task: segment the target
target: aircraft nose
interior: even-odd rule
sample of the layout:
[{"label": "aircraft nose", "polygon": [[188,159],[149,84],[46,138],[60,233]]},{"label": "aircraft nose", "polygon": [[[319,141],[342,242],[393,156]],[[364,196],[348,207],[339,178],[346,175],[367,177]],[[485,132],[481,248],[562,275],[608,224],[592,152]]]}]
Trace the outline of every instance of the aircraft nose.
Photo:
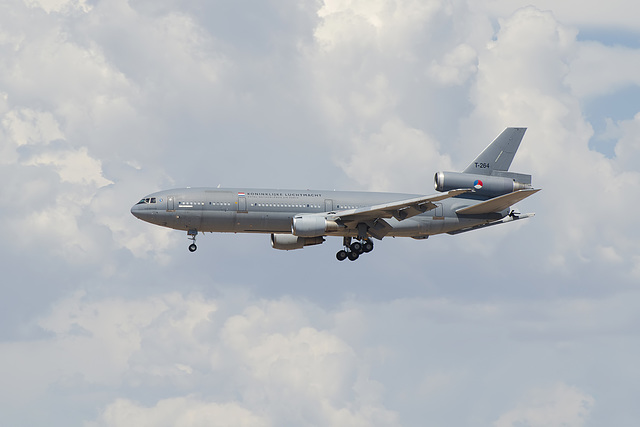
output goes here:
[{"label": "aircraft nose", "polygon": [[137,204],[132,207],[130,211],[131,211],[132,215],[141,220],[148,222],[155,223],[156,217],[157,212],[150,208],[148,204]]},{"label": "aircraft nose", "polygon": [[140,219],[144,219],[144,213],[142,207],[139,205],[134,205],[131,209],[131,214],[137,218]]}]

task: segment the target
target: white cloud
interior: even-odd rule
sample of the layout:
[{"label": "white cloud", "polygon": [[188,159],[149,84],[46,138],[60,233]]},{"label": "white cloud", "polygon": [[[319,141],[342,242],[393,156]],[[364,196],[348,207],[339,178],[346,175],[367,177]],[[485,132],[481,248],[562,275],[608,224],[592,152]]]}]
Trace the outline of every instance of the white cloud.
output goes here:
[{"label": "white cloud", "polygon": [[532,390],[526,400],[520,403],[512,410],[504,414],[493,424],[497,427],[510,427],[520,426],[535,427],[550,426],[577,427],[584,426],[589,419],[590,412],[595,403],[595,399],[578,388],[569,386],[563,383],[559,383],[551,387]]},{"label": "white cloud", "polygon": [[172,427],[218,426],[259,427],[273,425],[258,415],[252,413],[236,403],[219,403],[203,401],[194,396],[183,397],[160,400],[154,407],[149,408],[125,399],[118,399],[107,407],[103,412],[98,422],[85,424],[86,426],[123,427],[134,425],[143,427],[148,426],[159,427],[163,426]]},{"label": "white cloud", "polygon": [[[439,114],[454,103],[439,87],[444,79],[448,84],[461,85],[474,71],[475,50],[468,43],[458,43],[449,49],[449,26],[436,24],[441,21],[454,25],[458,18],[451,4],[439,1],[419,2],[400,2],[386,0],[373,2],[325,2],[317,14],[321,18],[314,34],[315,46],[308,50],[315,87],[315,95],[322,114],[330,129],[329,141],[335,161],[360,188],[383,190],[428,192],[432,186],[432,175],[437,169],[449,167],[448,156],[440,153],[437,135],[445,133],[451,138],[451,129],[438,120]],[[440,63],[434,63],[432,56],[424,57],[425,50],[435,52],[444,59]],[[480,25],[474,23],[463,27],[472,34]],[[433,114],[428,110],[431,98],[438,98],[438,105],[433,105]],[[435,136],[428,125],[432,123],[439,128]],[[422,109],[420,117],[412,117],[417,109]],[[411,119],[410,123],[401,115],[404,111]]]},{"label": "white cloud", "polygon": [[476,107],[474,114],[486,114],[486,119],[502,127],[507,123],[513,126],[523,122],[531,127],[545,119],[564,122],[569,119],[580,119],[577,109],[577,103],[567,97],[563,85],[563,81],[569,70],[566,61],[574,47],[576,31],[558,24],[551,13],[542,11],[529,7],[518,11],[512,16],[501,21],[500,30],[495,41],[479,54],[479,70],[477,87],[472,90]]},{"label": "white cloud", "polygon": [[307,395],[315,399],[325,399],[338,400],[349,388],[349,375],[355,366],[355,358],[353,352],[345,343],[328,333],[308,327],[303,327],[289,334],[271,333],[252,336],[255,328],[254,322],[261,323],[262,315],[249,320],[245,316],[230,318],[222,331],[224,339],[238,355],[240,362],[246,364],[256,379],[284,388],[290,396],[279,396],[291,398],[295,395]]},{"label": "white cloud", "polygon": [[[2,344],[2,350],[7,362],[3,367],[3,396],[16,405],[22,405],[53,386],[65,388],[77,383],[100,387],[170,385],[176,390],[197,390],[203,386],[212,397],[203,399],[188,395],[159,400],[149,409],[128,399],[117,399],[106,406],[96,425],[117,426],[136,418],[143,425],[156,425],[161,419],[169,425],[199,425],[197,421],[216,414],[222,417],[236,414],[249,425],[281,425],[285,423],[324,425],[394,425],[396,418],[367,389],[374,385],[359,366],[359,355],[334,333],[310,326],[331,320],[331,315],[314,306],[285,299],[248,303],[240,315],[223,315],[219,307],[233,308],[233,300],[210,300],[196,294],[185,296],[174,293],[136,300],[108,299],[89,301],[86,294],[78,293],[57,303],[50,314],[38,322],[40,326],[51,333],[50,337],[31,343]],[[12,369],[17,362],[21,369]]]},{"label": "white cloud", "polygon": [[77,150],[62,152],[45,152],[36,155],[23,163],[26,166],[44,166],[51,165],[59,175],[61,182],[69,182],[74,184],[87,185],[93,185],[98,188],[114,183],[104,178],[102,172],[101,161],[89,157],[87,147],[82,147]]},{"label": "white cloud", "polygon": [[34,154],[21,156],[19,163],[24,166],[51,166],[58,174],[61,181],[82,185],[89,185],[99,188],[113,183],[103,177],[100,161],[90,157],[86,147],[61,149],[57,147],[52,147],[52,142],[65,139],[58,122],[50,112],[40,112],[29,109],[24,109],[8,111],[2,118],[2,125],[8,141],[13,142],[13,150],[7,150],[9,157],[2,160],[7,163],[13,163],[18,160],[17,149],[30,147]]},{"label": "white cloud", "polygon": [[487,11],[492,15],[504,17],[518,9],[532,5],[541,10],[549,10],[553,12],[557,19],[572,25],[578,25],[588,28],[601,28],[606,29],[623,28],[633,31],[638,30],[632,15],[637,11],[626,0],[613,0],[607,3],[594,1],[587,3],[575,0],[567,0],[560,2],[552,0],[536,0],[532,1],[524,0],[486,0],[473,7]]},{"label": "white cloud", "polygon": [[98,248],[93,241],[82,236],[84,227],[79,224],[79,219],[85,212],[96,192],[101,188],[113,183],[104,177],[101,161],[91,156],[87,147],[74,148],[68,142],[59,122],[52,113],[23,108],[7,111],[1,118],[2,132],[5,136],[3,163],[15,168],[7,179],[23,178],[27,180],[15,191],[4,193],[11,198],[13,207],[22,210],[17,215],[11,212],[3,234],[17,238],[26,230],[30,232],[27,239],[21,238],[21,245],[29,245],[36,241],[57,241],[51,252],[70,261],[88,260],[88,252],[96,253]]},{"label": "white cloud", "polygon": [[[4,15],[7,40],[15,45],[0,68],[0,73],[8,88],[2,98],[0,133],[8,143],[1,145],[2,163],[19,167],[10,173],[16,180],[27,181],[11,196],[13,205],[27,211],[12,220],[4,235],[20,241],[20,246],[40,245],[48,249],[46,242],[56,242],[50,252],[73,263],[91,262],[109,265],[113,256],[106,255],[115,247],[126,247],[138,256],[148,256],[153,252],[158,260],[162,260],[163,249],[171,242],[165,230],[152,230],[147,232],[132,220],[127,207],[158,186],[158,182],[170,182],[163,170],[155,168],[149,177],[136,176],[125,163],[157,157],[158,134],[162,131],[157,119],[149,120],[142,108],[141,92],[130,76],[126,76],[107,56],[108,51],[95,42],[95,35],[76,40],[73,32],[65,26],[63,14],[54,14],[47,19],[37,14],[40,23],[16,28],[12,25],[25,18],[15,10],[13,18]],[[176,27],[184,29],[180,38],[176,37],[175,51],[185,52],[184,46],[198,43],[199,38],[189,36],[197,32],[190,20],[170,17],[167,24],[160,23],[159,38],[170,37]],[[82,31],[82,20],[106,15],[102,5],[84,16],[71,15],[78,21],[74,31]],[[114,239],[110,244],[99,243],[105,225]],[[31,98],[41,99],[36,109],[21,104]],[[114,12],[121,5],[109,2]],[[115,185],[119,193],[109,189],[108,185]],[[30,230],[26,239],[22,237],[24,230]],[[126,184],[121,183],[125,177],[131,180]],[[93,216],[96,222],[86,221]]]},{"label": "white cloud", "polygon": [[[174,292],[139,298],[96,298],[81,292],[61,299],[37,322],[49,335],[32,341],[0,344],[5,363],[0,370],[4,381],[0,388],[3,404],[19,409],[50,398],[49,393],[67,394],[79,389],[105,390],[83,397],[78,408],[101,408],[93,425],[118,426],[131,419],[152,425],[163,422],[188,425],[211,415],[235,414],[244,422],[271,425],[404,425],[411,421],[413,411],[430,414],[434,420],[448,420],[457,425],[468,417],[510,425],[519,420],[533,425],[551,419],[579,426],[594,405],[593,398],[576,388],[562,384],[549,388],[538,385],[555,378],[553,372],[560,369],[566,377],[580,378],[590,366],[609,354],[611,331],[630,336],[636,328],[635,295],[622,295],[617,298],[530,302],[464,302],[443,298],[412,298],[380,303],[348,301],[335,310],[326,310],[313,303],[289,298],[259,299],[227,289],[219,298],[208,298],[199,293],[181,294]],[[504,402],[524,386],[533,390],[512,409],[504,413]],[[496,398],[475,409],[473,404],[485,388],[489,376]],[[634,360],[635,349],[628,347],[622,362]],[[470,409],[452,415],[451,409],[461,404]],[[504,356],[517,362],[505,364]]]},{"label": "white cloud", "polygon": [[439,154],[440,150],[439,143],[420,130],[410,128],[400,120],[392,118],[382,124],[379,132],[352,137],[351,153],[343,151],[340,158],[336,159],[350,178],[365,188],[378,191],[411,191],[420,192],[431,191],[433,180],[433,174],[435,170],[451,170],[449,156]]},{"label": "white cloud", "polygon": [[440,63],[434,60],[429,70],[432,76],[438,81],[444,85],[458,85],[462,84],[473,74],[477,71],[477,53],[472,47],[466,44],[461,44],[453,50],[445,55]]},{"label": "white cloud", "polygon": [[[371,46],[387,52],[391,49],[405,49],[409,44],[409,39],[415,34],[420,32],[439,13],[447,11],[447,3],[440,0],[418,1],[377,0],[373,1],[357,0],[344,1],[326,0],[318,12],[318,16],[323,19],[315,31],[315,37],[324,49],[352,49],[356,46],[362,47]],[[394,52],[402,56],[406,52]]]},{"label": "white cloud", "polygon": [[87,4],[86,0],[24,0],[24,3],[28,6],[34,8],[38,7],[44,9],[47,13],[58,12],[63,12],[76,9],[84,12],[88,12],[91,10],[91,6]]},{"label": "white cloud", "polygon": [[564,82],[569,85],[573,94],[579,98],[595,97],[613,93],[619,90],[640,85],[640,76],[633,71],[640,66],[640,50],[616,46],[612,47],[594,42],[576,43],[575,52],[570,59],[571,70]]},{"label": "white cloud", "polygon": [[15,145],[20,146],[31,144],[46,144],[55,140],[64,138],[57,121],[50,112],[41,112],[30,109],[21,109],[17,111],[10,111],[4,114],[2,120],[2,124],[8,137]]},{"label": "white cloud", "polygon": [[615,124],[616,133],[620,136],[615,148],[616,160],[616,164],[625,170],[637,170],[637,167],[640,163],[640,112],[631,120],[621,121]]}]

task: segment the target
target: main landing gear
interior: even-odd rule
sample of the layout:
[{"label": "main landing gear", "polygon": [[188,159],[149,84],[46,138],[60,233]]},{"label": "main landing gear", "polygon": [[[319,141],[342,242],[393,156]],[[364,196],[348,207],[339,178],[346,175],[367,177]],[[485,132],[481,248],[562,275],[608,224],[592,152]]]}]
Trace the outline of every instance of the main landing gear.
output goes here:
[{"label": "main landing gear", "polygon": [[351,237],[344,237],[343,241],[344,249],[337,252],[336,257],[340,262],[348,258],[350,261],[354,261],[358,259],[361,254],[371,252],[374,246],[372,241],[368,238],[357,241],[351,243]]},{"label": "main landing gear", "polygon": [[188,239],[193,241],[193,243],[188,246],[189,251],[194,253],[197,249],[197,247],[195,243],[198,232],[196,229],[191,229],[187,231]]}]

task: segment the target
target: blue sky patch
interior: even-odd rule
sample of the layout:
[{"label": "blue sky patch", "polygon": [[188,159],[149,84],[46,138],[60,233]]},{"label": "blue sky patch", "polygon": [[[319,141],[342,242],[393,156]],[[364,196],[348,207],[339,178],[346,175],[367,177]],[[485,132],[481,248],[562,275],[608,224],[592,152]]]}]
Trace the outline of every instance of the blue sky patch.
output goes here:
[{"label": "blue sky patch", "polygon": [[594,130],[594,134],[589,143],[590,149],[595,150],[604,154],[608,157],[614,157],[614,150],[617,140],[606,134],[607,126],[606,120],[611,119],[615,122],[632,119],[640,110],[640,87],[636,86],[629,86],[610,94],[592,98],[584,104],[583,111],[585,116],[592,126]]},{"label": "blue sky patch", "polygon": [[623,29],[611,28],[588,28],[580,30],[577,36],[577,41],[593,41],[601,43],[607,46],[622,46],[635,49],[640,48],[640,33]]}]

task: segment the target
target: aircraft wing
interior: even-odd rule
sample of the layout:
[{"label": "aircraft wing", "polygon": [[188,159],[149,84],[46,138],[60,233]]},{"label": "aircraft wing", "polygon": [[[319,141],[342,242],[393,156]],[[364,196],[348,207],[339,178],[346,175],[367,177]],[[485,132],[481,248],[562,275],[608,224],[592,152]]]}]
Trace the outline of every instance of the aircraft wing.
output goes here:
[{"label": "aircraft wing", "polygon": [[386,218],[395,218],[400,221],[423,213],[436,207],[435,202],[450,198],[473,190],[473,189],[455,189],[444,193],[431,196],[425,196],[377,205],[354,209],[344,210],[333,212],[326,216],[334,220],[339,220],[344,223],[353,222],[363,222]]},{"label": "aircraft wing", "polygon": [[334,220],[346,225],[356,223],[354,224],[363,223],[367,225],[367,232],[376,239],[381,239],[392,230],[392,226],[383,219],[388,218],[395,218],[399,221],[421,214],[436,207],[435,202],[450,198],[474,190],[470,189],[455,189],[444,193],[431,196],[425,196],[355,209],[344,210],[327,213],[325,218]]},{"label": "aircraft wing", "polygon": [[467,215],[486,214],[495,212],[499,212],[510,207],[512,205],[540,191],[540,189],[524,189],[493,198],[483,202],[467,207],[459,209],[455,212],[458,214]]}]

